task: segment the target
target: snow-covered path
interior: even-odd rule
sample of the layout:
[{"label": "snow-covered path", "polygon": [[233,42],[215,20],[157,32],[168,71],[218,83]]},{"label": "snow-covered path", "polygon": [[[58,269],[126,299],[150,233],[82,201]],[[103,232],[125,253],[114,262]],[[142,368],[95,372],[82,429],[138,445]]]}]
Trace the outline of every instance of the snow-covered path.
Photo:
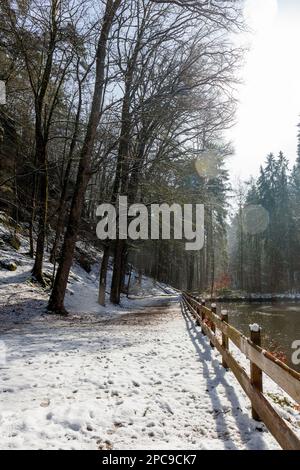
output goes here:
[{"label": "snow-covered path", "polygon": [[245,449],[276,448],[277,444],[263,426],[250,419],[250,403],[230,372],[225,372],[220,363],[219,355],[211,349],[208,342],[196,329],[193,322],[181,309],[177,297],[161,298],[158,306],[106,320],[102,317],[97,321],[48,319],[16,326],[2,335],[7,349],[7,360],[5,366],[1,367],[0,422],[1,448],[50,449],[208,449]]}]

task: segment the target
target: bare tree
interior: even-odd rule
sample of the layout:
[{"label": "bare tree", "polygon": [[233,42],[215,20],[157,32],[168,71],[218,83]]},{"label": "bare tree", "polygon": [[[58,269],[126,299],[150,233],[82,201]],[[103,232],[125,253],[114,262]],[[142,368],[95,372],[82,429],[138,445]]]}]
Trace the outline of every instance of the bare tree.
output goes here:
[{"label": "bare tree", "polygon": [[78,230],[85,192],[90,176],[91,167],[90,169],[92,155],[94,148],[97,129],[101,115],[101,108],[105,83],[105,75],[107,48],[109,38],[109,34],[118,9],[122,0],[107,0],[100,34],[97,48],[96,61],[96,74],[94,91],[89,120],[83,146],[81,152],[78,170],[76,185],[72,201],[70,215],[67,228],[62,251],[62,256],[54,283],[48,307],[49,311],[65,314],[64,300],[69,274],[73,259]]},{"label": "bare tree", "polygon": [[[218,127],[224,128],[227,122],[231,122],[234,111],[234,101],[227,86],[233,79],[233,74],[241,52],[230,47],[223,39],[219,39],[217,32],[228,27],[229,15],[220,15],[224,22],[222,27],[218,21],[220,10],[211,10],[210,21],[203,21],[197,26],[200,10],[193,8],[193,16],[183,8],[179,8],[177,12],[172,11],[168,22],[169,7],[156,10],[147,3],[145,8],[140,10],[141,19],[135,36],[131,38],[132,54],[119,61],[122,65],[127,62],[124,83],[124,89],[119,152],[116,170],[113,203],[116,198],[116,194],[132,196],[137,192],[139,184],[139,175],[142,171],[144,153],[153,152],[153,147],[146,150],[152,135],[160,129],[164,130],[163,141],[160,152],[156,158],[162,160],[165,154],[170,152],[170,148],[174,151],[175,142],[184,149],[184,142],[191,139],[190,134],[199,135],[205,129],[207,133],[214,133]],[[127,253],[125,240],[117,239],[114,245],[114,265],[111,289],[111,301],[119,304]],[[139,120],[139,107],[146,110],[151,117],[149,126],[150,132],[139,133],[140,143],[139,157],[132,164],[132,147],[134,140],[134,122]],[[143,86],[147,88],[147,73],[155,77],[156,83],[151,83],[149,88],[157,92],[143,96],[138,106],[134,106]],[[171,145],[165,130],[171,122],[169,131],[173,141]],[[108,247],[105,254],[103,266],[107,266]],[[227,100],[219,100],[221,94],[227,95]],[[203,121],[199,120],[199,112],[203,111]],[[189,35],[187,46],[182,40]],[[154,17],[161,30],[154,26]],[[155,63],[158,59],[160,70],[158,71]],[[106,278],[101,270],[101,282]],[[127,40],[131,33],[124,34]],[[209,10],[205,8],[205,18]],[[203,9],[208,5],[202,2]],[[174,46],[170,53],[170,44]],[[163,18],[164,25],[159,24]],[[203,101],[205,95],[210,97]],[[173,2],[158,2],[167,4]]]}]

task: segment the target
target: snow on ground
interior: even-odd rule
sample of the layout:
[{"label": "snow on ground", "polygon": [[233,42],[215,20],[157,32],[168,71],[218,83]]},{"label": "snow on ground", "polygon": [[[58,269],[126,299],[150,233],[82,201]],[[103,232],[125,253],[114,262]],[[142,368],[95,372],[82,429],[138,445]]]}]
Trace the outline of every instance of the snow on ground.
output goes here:
[{"label": "snow on ground", "polygon": [[[105,309],[97,305],[97,266],[88,274],[75,264],[67,298],[67,306],[71,313],[66,319],[45,314],[47,293],[28,281],[32,262],[23,252],[10,252],[7,248],[0,252],[0,257],[12,257],[18,264],[17,271],[11,272],[0,269],[0,319],[1,325],[0,348],[0,432],[2,449],[271,449],[279,447],[264,426],[251,419],[250,403],[232,374],[222,368],[219,354],[210,348],[209,343],[186,313],[180,307],[178,295],[166,286],[154,286],[152,281],[144,278],[142,282],[142,291],[153,288],[151,297],[123,299],[121,307],[115,308],[110,305]],[[300,423],[299,415],[290,407],[277,407],[298,431]],[[46,262],[46,269],[50,271],[51,265]]]},{"label": "snow on ground", "polygon": [[0,434],[2,449],[237,449],[256,449],[277,448],[277,444],[263,426],[251,420],[249,402],[230,372],[225,372],[220,363],[219,355],[210,348],[208,341],[201,336],[188,316],[182,314],[177,299],[171,297],[160,301],[162,306],[94,323],[59,321],[18,325],[3,336],[7,350],[7,360],[2,369]]}]

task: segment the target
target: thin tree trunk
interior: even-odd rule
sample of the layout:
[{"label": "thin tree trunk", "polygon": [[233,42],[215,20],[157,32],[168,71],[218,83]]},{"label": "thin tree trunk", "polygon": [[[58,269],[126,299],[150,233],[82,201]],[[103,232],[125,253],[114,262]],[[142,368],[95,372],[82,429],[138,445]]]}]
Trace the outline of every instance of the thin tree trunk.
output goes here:
[{"label": "thin tree trunk", "polygon": [[58,246],[63,232],[64,226],[64,222],[66,211],[66,205],[68,188],[72,166],[74,154],[78,137],[79,129],[80,117],[82,104],[82,100],[81,83],[79,83],[79,99],[75,121],[75,127],[70,146],[67,166],[65,171],[62,192],[61,194],[58,212],[58,218],[54,243],[51,252],[50,261],[54,264],[56,263]]},{"label": "thin tree trunk", "polygon": [[103,306],[105,306],[105,297],[106,291],[107,275],[108,265],[110,249],[110,245],[108,244],[104,249],[100,273],[99,288],[99,292],[98,303]]},{"label": "thin tree trunk", "polygon": [[[29,254],[31,258],[34,258],[34,226],[36,207],[36,198],[37,182],[37,178],[36,171],[35,171],[33,176],[33,180],[32,182],[33,184],[31,202],[31,215],[29,229],[29,234],[30,250]],[[36,161],[35,163],[35,170],[36,168]]]},{"label": "thin tree trunk", "polygon": [[[134,77],[134,71],[140,48],[143,28],[142,25],[132,56],[129,61],[126,75],[125,88],[125,92],[123,100],[122,113],[121,120],[122,124],[121,128],[116,175],[116,180],[120,179],[120,183],[119,194],[127,194],[128,191],[130,167],[129,162],[129,150],[131,127],[132,127],[130,110],[132,85]],[[123,257],[125,256],[127,249],[126,241],[117,239],[115,244],[114,261],[113,273],[111,287],[111,294],[110,299],[113,304],[120,304],[120,296],[122,288],[122,281],[123,277],[121,272],[124,261]]]},{"label": "thin tree trunk", "polygon": [[129,297],[130,286],[132,274],[132,265],[130,265],[130,269],[128,279],[127,286],[127,290],[126,295],[128,299]]},{"label": "thin tree trunk", "polygon": [[44,285],[43,272],[43,262],[45,243],[47,220],[48,198],[48,175],[47,152],[47,145],[49,134],[50,117],[48,121],[44,116],[45,108],[44,110],[45,99],[50,82],[53,65],[53,60],[58,31],[58,25],[57,16],[59,12],[59,0],[52,0],[51,7],[51,23],[49,44],[46,62],[41,81],[41,84],[38,91],[35,95],[35,126],[36,160],[38,167],[39,206],[38,211],[38,234],[36,250],[35,261],[32,272],[33,277],[39,282]]},{"label": "thin tree trunk", "polygon": [[122,293],[126,293],[125,281],[126,279],[126,272],[128,256],[128,246],[126,242],[125,241],[125,246],[123,254],[121,272],[121,283],[120,292]]},{"label": "thin tree trunk", "polygon": [[125,240],[121,240],[117,239],[116,243],[114,255],[113,276],[112,279],[110,299],[112,303],[116,304],[120,304],[120,299],[122,279],[122,275],[123,257],[125,253]]},{"label": "thin tree trunk", "polygon": [[44,286],[43,271],[43,261],[45,245],[46,231],[47,219],[48,197],[48,175],[47,158],[45,144],[46,143],[42,142],[37,144],[38,148],[37,153],[37,160],[39,167],[39,185],[38,192],[39,198],[38,219],[39,217],[38,234],[36,248],[35,262],[32,270],[32,274],[35,279]]}]

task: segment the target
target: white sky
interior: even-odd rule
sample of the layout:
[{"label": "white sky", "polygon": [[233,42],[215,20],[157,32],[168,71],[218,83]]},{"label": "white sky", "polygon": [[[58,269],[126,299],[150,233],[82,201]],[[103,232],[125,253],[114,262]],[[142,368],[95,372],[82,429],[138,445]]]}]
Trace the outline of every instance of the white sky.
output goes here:
[{"label": "white sky", "polygon": [[293,164],[295,160],[297,143],[297,124],[300,120],[300,0],[246,0],[245,11],[248,23],[254,32],[244,40],[249,44],[250,39],[250,51],[246,57],[246,63],[242,73],[243,84],[239,88],[239,104],[237,116],[237,123],[229,133],[229,138],[234,142],[235,154],[228,163],[232,180],[239,178],[246,179],[251,175],[256,176],[268,153],[278,153],[281,149]]}]

